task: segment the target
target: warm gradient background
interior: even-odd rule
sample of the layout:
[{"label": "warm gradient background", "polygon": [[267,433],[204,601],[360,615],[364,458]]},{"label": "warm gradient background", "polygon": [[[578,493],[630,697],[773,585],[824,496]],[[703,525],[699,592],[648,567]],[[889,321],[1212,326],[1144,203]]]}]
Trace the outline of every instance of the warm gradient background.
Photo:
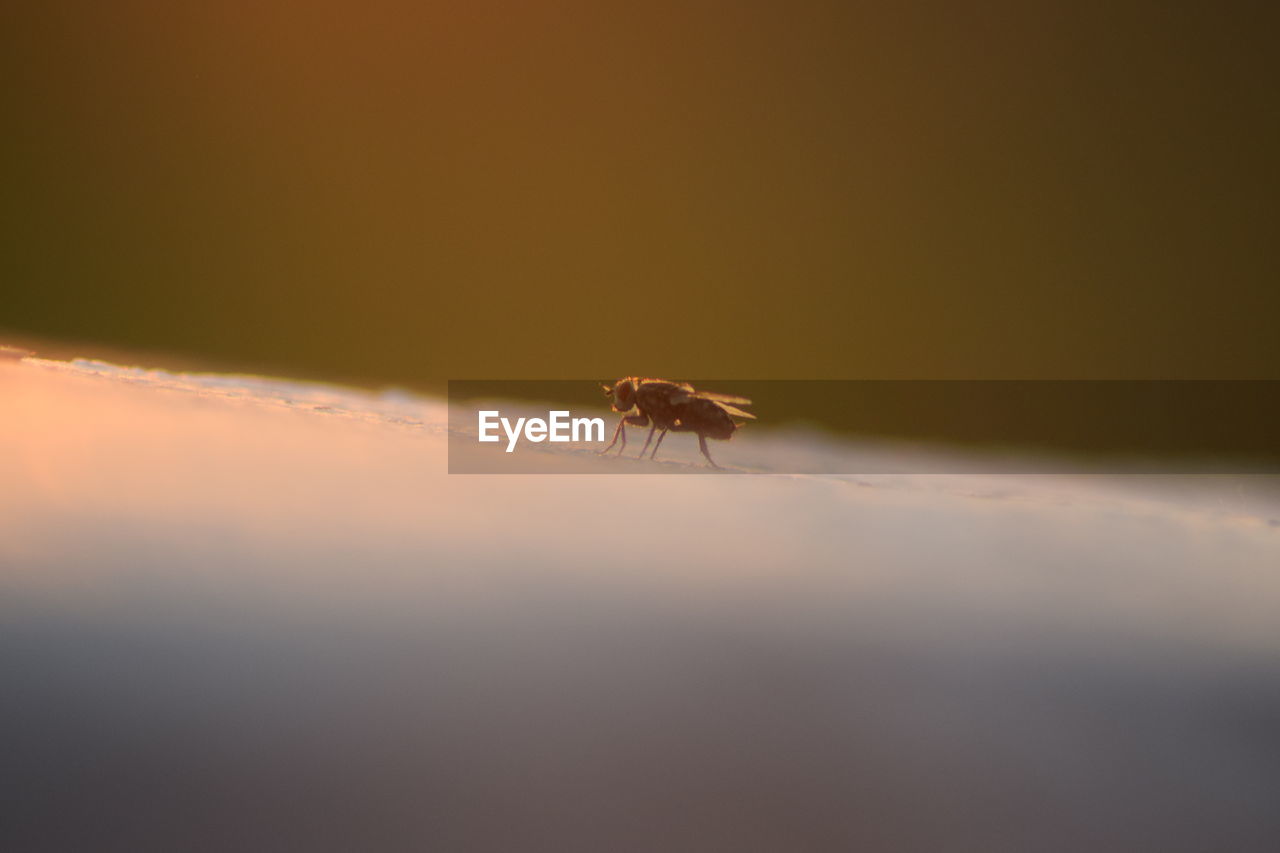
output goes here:
[{"label": "warm gradient background", "polygon": [[262,370],[411,385],[451,377],[609,377],[634,373],[752,377],[1277,377],[1275,200],[1279,197],[1275,30],[1263,3],[709,3],[705,2],[357,3],[274,1],[191,4],[125,2],[8,4],[0,15],[0,288],[0,332],[188,355]]}]

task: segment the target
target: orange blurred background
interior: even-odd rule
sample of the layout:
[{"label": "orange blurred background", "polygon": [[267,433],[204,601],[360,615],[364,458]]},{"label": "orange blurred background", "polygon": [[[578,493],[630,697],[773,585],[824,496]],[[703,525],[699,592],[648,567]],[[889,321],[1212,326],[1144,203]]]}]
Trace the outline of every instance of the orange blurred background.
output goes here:
[{"label": "orange blurred background", "polygon": [[449,377],[722,376],[753,378],[1278,378],[1273,200],[1280,196],[1273,32],[1260,4],[1048,3],[555,3],[259,2],[180,4],[128,0],[108,4],[32,3],[0,12],[0,106],[4,109],[0,329],[6,333],[191,355],[231,366],[374,383],[426,384]]}]

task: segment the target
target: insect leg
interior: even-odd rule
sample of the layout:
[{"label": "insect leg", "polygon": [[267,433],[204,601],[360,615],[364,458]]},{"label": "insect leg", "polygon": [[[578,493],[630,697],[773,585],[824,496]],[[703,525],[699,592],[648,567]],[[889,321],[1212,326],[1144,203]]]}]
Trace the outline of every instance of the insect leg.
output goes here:
[{"label": "insect leg", "polygon": [[656,453],[662,441],[667,433],[667,429],[663,429],[661,433],[659,434],[658,439],[654,446],[653,450],[650,455],[650,460],[656,459]]},{"label": "insect leg", "polygon": [[654,434],[657,429],[657,423],[652,423],[644,445],[638,458],[643,458],[653,438]]},{"label": "insect leg", "polygon": [[711,457],[708,450],[705,436],[699,433],[699,442],[701,451],[708,461],[711,467],[719,469],[721,466],[717,465]]},{"label": "insect leg", "polygon": [[[632,415],[625,415],[623,419],[623,424],[629,424],[644,427],[642,426],[648,425],[650,421],[648,416],[642,413],[637,413]],[[622,446],[619,448],[618,455],[621,456],[625,449],[627,440],[625,427],[620,426],[622,429]]]},{"label": "insect leg", "polygon": [[598,452],[600,455],[604,455],[618,443],[620,434],[622,437],[624,447],[625,445],[625,435],[624,426],[626,419],[625,413],[621,419],[620,419],[613,435],[611,443],[604,449]]}]

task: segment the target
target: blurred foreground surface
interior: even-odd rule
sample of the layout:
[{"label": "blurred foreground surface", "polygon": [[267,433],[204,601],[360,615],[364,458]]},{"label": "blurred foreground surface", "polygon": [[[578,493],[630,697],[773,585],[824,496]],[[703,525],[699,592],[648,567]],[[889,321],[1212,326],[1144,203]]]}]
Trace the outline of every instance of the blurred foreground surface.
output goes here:
[{"label": "blurred foreground surface", "polygon": [[[0,361],[0,718],[6,810],[3,849],[727,851],[928,850],[1276,850],[1280,828],[1280,508],[1253,482],[1129,480],[960,476],[562,477],[448,476],[443,402],[244,377],[178,375],[30,359]],[[566,455],[547,464],[637,464]]]}]

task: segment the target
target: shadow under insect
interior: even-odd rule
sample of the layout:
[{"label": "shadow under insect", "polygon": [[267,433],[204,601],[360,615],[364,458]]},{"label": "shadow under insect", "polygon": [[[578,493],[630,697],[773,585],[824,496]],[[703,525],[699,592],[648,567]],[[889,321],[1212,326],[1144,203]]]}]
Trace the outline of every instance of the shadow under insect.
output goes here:
[{"label": "shadow under insect", "polygon": [[612,399],[612,410],[622,413],[611,442],[601,453],[606,453],[620,443],[618,454],[622,454],[627,444],[626,425],[649,426],[649,432],[639,457],[643,458],[657,431],[658,437],[649,456],[654,460],[658,449],[668,432],[692,432],[698,435],[700,450],[712,468],[720,468],[709,455],[706,439],[729,440],[745,419],[755,419],[755,415],[737,407],[751,405],[751,400],[742,397],[695,390],[691,384],[648,378],[626,377],[609,386],[602,386],[605,395]]}]

